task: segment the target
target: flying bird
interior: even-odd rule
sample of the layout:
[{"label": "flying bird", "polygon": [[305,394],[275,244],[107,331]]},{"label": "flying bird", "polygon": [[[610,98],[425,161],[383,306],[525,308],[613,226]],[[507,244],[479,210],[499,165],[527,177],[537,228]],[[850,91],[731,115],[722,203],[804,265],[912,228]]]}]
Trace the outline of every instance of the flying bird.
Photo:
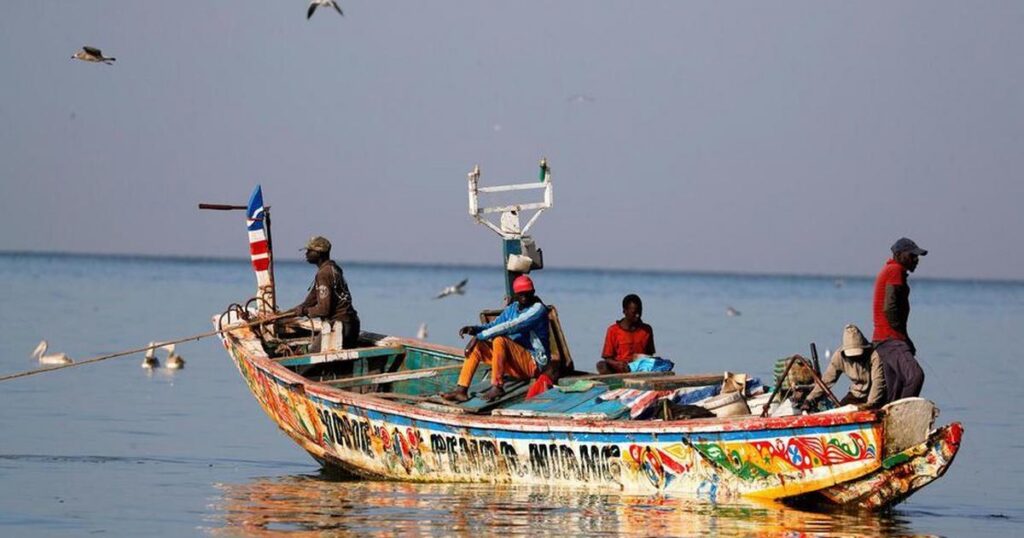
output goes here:
[{"label": "flying bird", "polygon": [[420,324],[417,333],[417,338],[421,340],[425,340],[428,336],[428,327],[426,322]]},{"label": "flying bird", "polygon": [[70,58],[88,62],[101,63],[108,65],[112,65],[116,58],[110,57],[104,57],[100,49],[88,46],[83,46],[81,50],[76,53]]},{"label": "flying bird", "polygon": [[182,369],[185,365],[185,361],[182,356],[181,356],[175,352],[175,344],[169,344],[162,347],[168,352],[168,356],[166,360],[165,367],[169,369]]},{"label": "flying bird", "polygon": [[73,360],[64,353],[46,354],[48,344],[46,340],[42,340],[37,346],[30,357],[37,358],[40,364],[49,365],[60,365],[73,363]]},{"label": "flying bird", "polygon": [[449,286],[443,289],[438,295],[433,298],[440,299],[452,295],[463,295],[465,292],[465,287],[468,282],[468,278],[454,285]]},{"label": "flying bird", "polygon": [[584,94],[574,94],[565,99],[570,103],[591,103],[595,101],[594,97]]},{"label": "flying bird", "polygon": [[726,315],[730,317],[734,317],[742,315],[740,311],[730,306],[729,305],[726,309]]},{"label": "flying bird", "polygon": [[333,7],[340,15],[344,16],[342,9],[338,5],[335,0],[312,0],[308,8],[307,15],[307,20],[311,18],[318,7]]}]

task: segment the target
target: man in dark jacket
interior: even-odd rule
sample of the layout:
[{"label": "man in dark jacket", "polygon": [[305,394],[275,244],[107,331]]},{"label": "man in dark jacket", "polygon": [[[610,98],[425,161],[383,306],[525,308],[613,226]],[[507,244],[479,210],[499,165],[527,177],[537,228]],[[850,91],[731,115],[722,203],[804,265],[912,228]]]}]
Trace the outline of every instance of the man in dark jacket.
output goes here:
[{"label": "man in dark jacket", "polygon": [[913,241],[903,236],[891,246],[893,257],[888,260],[878,275],[875,284],[873,303],[874,331],[872,340],[883,362],[886,383],[887,401],[919,395],[924,382],[924,373],[916,359],[916,348],[908,333],[907,327],[910,310],[909,296],[910,290],[907,280],[908,273],[914,272],[921,256],[927,255],[927,250],[921,248]]},{"label": "man in dark jacket", "polygon": [[[293,309],[296,315],[322,319],[333,333],[341,332],[342,348],[347,349],[357,347],[360,328],[360,321],[357,313],[352,304],[352,298],[341,268],[330,258],[331,244],[326,238],[318,236],[310,239],[305,248],[307,262],[318,267],[314,280],[304,301]],[[314,339],[310,349],[311,353],[320,351],[320,340]]]}]

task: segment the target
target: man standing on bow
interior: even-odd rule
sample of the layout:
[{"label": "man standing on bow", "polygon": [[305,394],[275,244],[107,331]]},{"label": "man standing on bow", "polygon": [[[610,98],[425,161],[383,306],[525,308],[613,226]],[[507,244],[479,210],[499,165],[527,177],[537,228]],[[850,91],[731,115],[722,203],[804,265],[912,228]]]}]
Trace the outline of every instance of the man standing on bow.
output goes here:
[{"label": "man standing on bow", "polygon": [[872,339],[877,351],[883,360],[886,381],[887,401],[893,401],[904,397],[919,396],[924,379],[924,373],[916,359],[916,347],[909,336],[907,327],[910,310],[909,296],[910,290],[907,280],[908,273],[913,272],[918,265],[920,256],[927,255],[927,250],[921,248],[911,239],[902,237],[891,246],[892,258],[888,260],[876,278],[873,302],[874,331]]},{"label": "man standing on bow", "polygon": [[533,281],[527,275],[520,275],[512,282],[513,302],[506,307],[499,316],[489,323],[462,327],[459,332],[460,337],[469,334],[473,336],[466,349],[466,358],[455,389],[441,395],[444,399],[455,402],[464,402],[469,400],[468,388],[475,372],[481,362],[491,365],[491,388],[480,396],[484,401],[491,401],[504,395],[504,377],[507,373],[517,379],[527,380],[535,377],[548,366],[550,361],[548,309],[536,295]]},{"label": "man standing on bow", "polygon": [[[307,262],[318,267],[314,280],[304,301],[293,309],[296,315],[322,319],[331,324],[332,332],[341,332],[343,350],[357,347],[360,330],[360,320],[352,302],[352,298],[341,268],[330,258],[331,244],[326,238],[318,236],[310,239],[305,248]],[[310,347],[310,352],[320,351],[320,340],[315,339]]]}]

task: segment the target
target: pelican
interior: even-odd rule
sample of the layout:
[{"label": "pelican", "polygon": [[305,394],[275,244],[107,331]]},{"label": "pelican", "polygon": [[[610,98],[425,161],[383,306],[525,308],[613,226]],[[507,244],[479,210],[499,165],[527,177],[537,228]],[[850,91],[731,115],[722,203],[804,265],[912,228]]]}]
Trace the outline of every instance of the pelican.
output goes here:
[{"label": "pelican", "polygon": [[417,333],[417,338],[421,340],[425,340],[428,336],[428,328],[426,322],[420,324]]},{"label": "pelican", "polygon": [[340,15],[344,16],[342,9],[338,5],[335,0],[312,0],[308,8],[307,15],[307,20],[311,18],[318,7],[333,7]]},{"label": "pelican", "polygon": [[162,347],[168,352],[168,356],[166,360],[165,367],[169,369],[183,369],[186,361],[179,355],[175,353],[175,344],[169,344]]},{"label": "pelican", "polygon": [[48,344],[46,340],[42,340],[37,346],[30,357],[37,358],[40,364],[49,365],[61,365],[74,363],[75,362],[64,353],[46,354]]},{"label": "pelican", "polygon": [[730,317],[734,317],[742,315],[741,314],[741,312],[734,308],[730,306],[729,305],[726,309],[726,315]]},{"label": "pelican", "polygon": [[468,282],[468,278],[464,279],[458,283],[447,287],[442,290],[439,294],[434,297],[436,299],[440,299],[452,295],[463,295],[465,292],[465,287]]},{"label": "pelican", "polygon": [[104,57],[100,49],[89,46],[83,46],[81,50],[77,52],[70,58],[88,62],[101,63],[108,65],[112,65],[116,58],[110,57]]},{"label": "pelican", "polygon": [[149,347],[146,351],[143,362],[141,363],[141,367],[149,369],[157,368],[160,366],[159,361],[155,354],[155,349],[158,345],[154,342],[150,342]]}]

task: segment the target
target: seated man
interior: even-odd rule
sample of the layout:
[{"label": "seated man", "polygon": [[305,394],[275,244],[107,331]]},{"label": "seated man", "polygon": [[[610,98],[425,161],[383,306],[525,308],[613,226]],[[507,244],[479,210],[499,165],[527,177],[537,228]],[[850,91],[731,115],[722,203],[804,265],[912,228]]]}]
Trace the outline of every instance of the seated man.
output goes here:
[{"label": "seated man", "polygon": [[638,354],[655,355],[653,328],[641,320],[642,312],[642,301],[636,294],[629,294],[622,299],[623,318],[609,326],[607,330],[602,353],[603,360],[599,361],[596,366],[599,374],[625,373],[630,371],[629,364]]},{"label": "seated man", "polygon": [[[851,386],[847,395],[840,401],[840,405],[856,405],[861,409],[875,409],[886,403],[886,389],[882,361],[879,355],[856,326],[849,323],[844,329],[842,345],[833,355],[827,368],[822,377],[823,383],[831,388],[839,378],[841,373],[845,373],[850,379]],[[805,412],[815,408],[817,400],[825,394],[822,386],[815,386],[799,408]]]},{"label": "seated man", "polygon": [[466,360],[461,370],[456,389],[441,395],[444,399],[457,402],[469,401],[468,387],[480,362],[491,365],[491,387],[481,397],[487,402],[504,395],[504,375],[509,374],[517,379],[531,379],[548,365],[550,357],[549,340],[548,309],[536,296],[532,280],[527,275],[520,275],[513,282],[514,301],[496,318],[488,324],[462,327],[459,332],[460,338],[468,334],[473,335],[466,349]]},{"label": "seated man", "polygon": [[[332,324],[336,332],[340,330],[342,348],[347,349],[358,347],[358,340],[360,332],[360,320],[354,307],[352,297],[340,266],[330,258],[332,244],[325,238],[318,236],[310,239],[305,248],[307,262],[318,267],[307,296],[304,301],[292,310],[298,316],[307,316],[311,318],[320,318]],[[320,340],[314,339],[309,350],[311,354],[320,351]]]}]

